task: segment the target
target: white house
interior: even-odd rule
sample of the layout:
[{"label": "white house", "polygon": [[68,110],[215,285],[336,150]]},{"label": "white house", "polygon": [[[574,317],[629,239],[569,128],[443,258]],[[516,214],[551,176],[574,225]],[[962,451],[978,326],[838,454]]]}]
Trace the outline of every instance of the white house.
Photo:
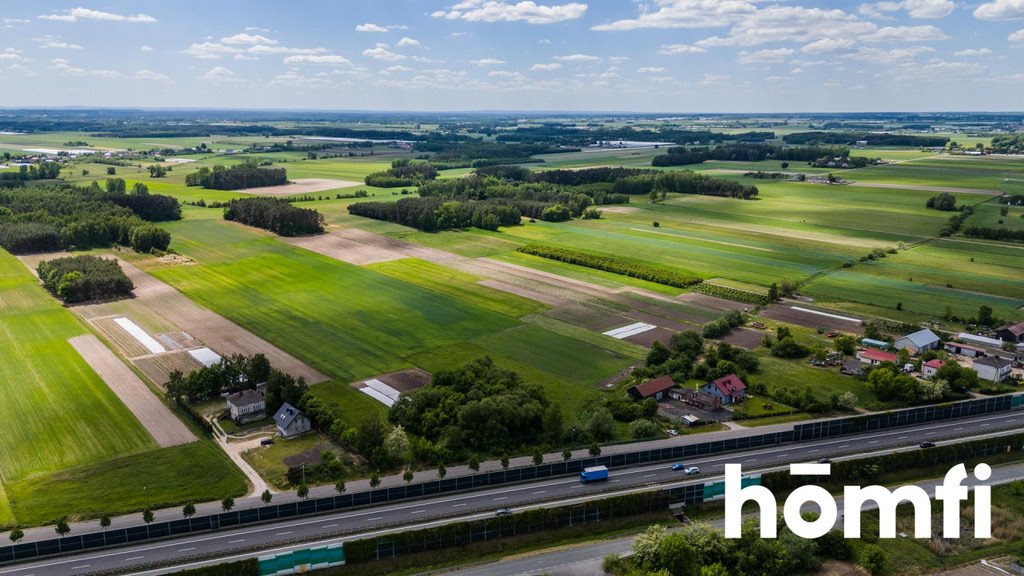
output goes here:
[{"label": "white house", "polygon": [[936,358],[922,364],[922,375],[926,378],[930,378],[934,377],[938,369],[942,368],[944,366],[944,362],[940,359]]},{"label": "white house", "polygon": [[226,396],[227,406],[232,420],[241,423],[260,419],[266,417],[266,404],[264,396],[255,390],[248,389]]},{"label": "white house", "polygon": [[978,374],[979,378],[995,382],[999,382],[1006,378],[1010,375],[1012,368],[1012,361],[996,356],[986,356],[988,357],[976,358],[973,362],[973,368]]},{"label": "white house", "polygon": [[278,411],[274,418],[278,434],[285,438],[289,438],[301,435],[310,431],[312,427],[311,422],[307,416],[299,410],[285,402]]}]

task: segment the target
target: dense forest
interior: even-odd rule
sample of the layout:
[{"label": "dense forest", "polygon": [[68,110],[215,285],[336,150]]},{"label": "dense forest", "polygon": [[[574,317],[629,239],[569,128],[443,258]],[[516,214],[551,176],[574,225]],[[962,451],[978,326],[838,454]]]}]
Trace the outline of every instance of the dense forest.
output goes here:
[{"label": "dense forest", "polygon": [[993,153],[1012,154],[1020,154],[1024,153],[1024,133],[1017,133],[1015,134],[1000,134],[993,136],[991,145]]},{"label": "dense forest", "polygon": [[756,143],[730,143],[708,148],[696,148],[674,147],[668,149],[666,154],[656,156],[652,161],[652,166],[669,166],[698,164],[708,160],[743,162],[755,162],[769,160],[811,162],[824,158],[848,158],[851,150],[845,146],[781,146]]},{"label": "dense forest", "polygon": [[288,183],[287,172],[284,168],[261,168],[253,161],[230,167],[216,165],[211,169],[207,167],[202,167],[197,171],[186,175],[185,181],[187,186],[200,186],[207,189],[224,190],[237,190],[253,188],[284,185]]},{"label": "dense forest", "polygon": [[44,261],[39,264],[37,269],[39,277],[48,290],[66,303],[71,304],[91,301],[108,300],[131,296],[134,286],[115,260],[89,255],[81,255]]},{"label": "dense forest", "polygon": [[755,131],[733,134],[665,127],[653,130],[648,130],[629,127],[582,127],[554,122],[535,127],[520,127],[508,132],[501,132],[495,137],[498,142],[543,143],[570,146],[587,146],[604,142],[629,141],[651,141],[670,142],[678,144],[697,143],[710,144],[729,141],[762,141],[776,137],[774,133],[769,131]]},{"label": "dense forest", "polygon": [[429,163],[420,161],[411,161],[407,159],[399,159],[393,161],[391,166],[388,170],[376,172],[367,175],[364,180],[365,185],[386,188],[418,186],[437,177],[438,173],[437,169]]},{"label": "dense forest", "polygon": [[176,199],[165,196],[148,194],[144,186],[134,188],[130,194],[123,191],[123,181],[119,184],[109,182],[105,190],[95,182],[89,187],[76,187],[68,185],[33,186],[0,191],[0,245],[16,254],[62,250],[81,250],[110,247],[113,243],[131,247],[137,251],[166,250],[170,242],[170,234],[148,222],[133,210],[138,209],[140,213],[158,220],[181,218]]},{"label": "dense forest", "polygon": [[474,200],[460,201],[430,197],[426,198],[404,198],[394,202],[367,202],[355,203],[348,206],[349,214],[396,223],[428,232],[474,227],[487,230],[496,230],[501,226],[508,226],[520,224],[521,212],[515,204],[499,200]]},{"label": "dense forest", "polygon": [[539,154],[546,154],[570,152],[579,150],[551,146],[546,144],[506,144],[486,141],[478,139],[465,139],[463,140],[434,140],[414,143],[413,147],[414,151],[428,153],[424,158],[429,158],[432,164],[440,169],[464,168],[523,163],[541,161],[530,157]]},{"label": "dense forest", "polygon": [[859,141],[864,141],[870,146],[903,146],[936,147],[946,146],[950,138],[939,136],[907,135],[876,132],[837,132],[811,131],[794,133],[783,136],[783,141],[793,145],[816,144],[854,145]]},{"label": "dense forest", "polygon": [[232,199],[224,210],[224,219],[272,231],[282,236],[292,236],[323,233],[324,216],[314,209],[297,208],[284,199],[261,197]]}]

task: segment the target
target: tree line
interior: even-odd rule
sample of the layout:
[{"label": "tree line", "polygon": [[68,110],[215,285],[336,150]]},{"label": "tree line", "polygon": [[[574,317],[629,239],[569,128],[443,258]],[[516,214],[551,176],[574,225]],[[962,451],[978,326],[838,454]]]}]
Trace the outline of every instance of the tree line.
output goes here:
[{"label": "tree line", "polygon": [[428,181],[435,180],[438,174],[437,169],[428,162],[418,161],[411,161],[407,159],[398,159],[393,161],[391,166],[388,170],[376,172],[367,175],[364,180],[366,185],[384,188],[407,187],[418,186]]},{"label": "tree line", "polygon": [[564,248],[532,244],[517,247],[519,252],[576,265],[587,267],[670,286],[684,288],[701,282],[702,279],[692,274],[655,267],[648,264],[633,262],[612,256],[596,254]]},{"label": "tree line", "polygon": [[845,146],[784,146],[759,143],[729,143],[713,147],[693,148],[677,147],[669,148],[666,154],[656,156],[652,161],[652,166],[670,166],[699,164],[709,160],[743,162],[756,162],[769,160],[812,162],[824,157],[832,158],[837,157],[847,158],[851,150]]},{"label": "tree line", "polygon": [[501,226],[519,225],[521,218],[520,204],[525,206],[528,211],[543,210],[547,204],[538,207],[501,200],[471,200],[465,201],[445,200],[436,197],[418,198],[402,198],[395,202],[361,202],[348,205],[348,212],[353,215],[391,222],[429,232],[475,227],[487,230],[496,230]]},{"label": "tree line", "polygon": [[84,188],[65,185],[34,186],[0,191],[0,245],[16,254],[62,250],[80,250],[109,247],[114,244],[128,246],[138,252],[162,251],[167,249],[171,239],[169,233],[149,223],[131,208],[136,208],[145,216],[163,219],[180,218],[180,211],[175,210],[176,200],[167,196],[154,195],[137,188],[130,194],[106,191],[95,182],[89,187]]},{"label": "tree line", "polygon": [[976,226],[972,226],[964,229],[963,234],[967,236],[991,240],[1024,242],[1024,230],[1015,230],[1007,228],[1000,228]]},{"label": "tree line", "polygon": [[185,182],[187,186],[200,186],[207,189],[224,190],[233,190],[284,185],[288,183],[287,172],[285,168],[261,168],[254,160],[232,167],[227,167],[220,165],[215,165],[212,169],[208,167],[202,167],[197,171],[186,175]]},{"label": "tree line", "polygon": [[81,255],[42,261],[36,269],[46,289],[66,303],[71,304],[92,301],[112,300],[131,296],[134,285],[114,259],[107,259],[89,255]]},{"label": "tree line", "polygon": [[4,184],[24,182],[40,180],[52,180],[58,178],[61,168],[61,164],[57,162],[48,162],[40,162],[38,165],[20,166],[18,171],[6,171],[0,172],[0,184]]},{"label": "tree line", "polygon": [[948,137],[865,132],[819,131],[809,131],[793,133],[783,136],[783,141],[788,144],[800,145],[807,144],[829,144],[852,145],[864,140],[869,146],[902,146],[925,147],[939,147],[944,146],[950,141]]},{"label": "tree line", "polygon": [[224,219],[272,231],[282,236],[291,236],[322,233],[324,229],[324,216],[314,209],[300,208],[283,199],[263,197],[250,197],[252,198],[232,199],[224,209]]}]

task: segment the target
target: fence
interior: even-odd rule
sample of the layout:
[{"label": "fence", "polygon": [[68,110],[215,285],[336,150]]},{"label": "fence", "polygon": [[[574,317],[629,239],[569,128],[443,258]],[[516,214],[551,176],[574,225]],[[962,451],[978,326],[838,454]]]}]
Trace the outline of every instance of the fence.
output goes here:
[{"label": "fence", "polygon": [[330,512],[354,507],[371,505],[524,481],[576,474],[586,467],[603,465],[612,468],[675,460],[829,437],[998,412],[1024,406],[1024,394],[972,400],[950,404],[907,409],[884,413],[796,425],[792,430],[618,454],[523,467],[354,493],[220,513],[212,515],[72,536],[37,542],[0,547],[0,564],[69,552],[142,542],[146,540],[233,527],[260,522]]}]

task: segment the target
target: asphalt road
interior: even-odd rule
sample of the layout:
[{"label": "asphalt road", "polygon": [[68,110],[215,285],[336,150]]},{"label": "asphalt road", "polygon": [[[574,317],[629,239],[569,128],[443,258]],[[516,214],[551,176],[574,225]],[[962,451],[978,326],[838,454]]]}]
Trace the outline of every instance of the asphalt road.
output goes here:
[{"label": "asphalt road", "polygon": [[[502,559],[498,561],[454,570],[445,573],[454,576],[522,576],[544,574],[550,576],[585,576],[601,573],[601,565],[604,557],[611,554],[623,555],[632,551],[634,536],[628,536],[575,546]],[[1024,463],[993,468],[993,475],[985,484],[998,485],[1024,478]],[[933,495],[935,487],[941,483],[941,478],[914,483]],[[709,523],[721,528],[723,520],[717,519]],[[964,485],[972,485],[976,482],[970,475]],[[870,501],[863,509],[870,509],[874,507]],[[842,498],[837,496],[837,502],[841,510]]]},{"label": "asphalt road", "polygon": [[599,496],[603,492],[655,485],[703,482],[709,477],[721,475],[725,463],[741,463],[745,472],[848,454],[891,451],[899,447],[912,447],[924,440],[958,439],[996,433],[1001,430],[1024,428],[1024,414],[1011,412],[929,424],[913,428],[900,428],[755,450],[704,457],[684,462],[701,468],[702,475],[686,478],[667,463],[612,470],[607,483],[583,485],[574,477],[564,477],[361,509],[200,534],[106,550],[91,551],[15,565],[0,566],[0,576],[83,575],[112,570],[140,570],[139,574],[169,573],[174,570],[146,571],[142,567],[170,561],[188,565],[194,558],[215,554],[221,557],[253,557],[267,552],[252,552],[252,548],[303,548],[313,542],[324,543],[364,538],[397,525],[405,530],[491,516],[496,508],[507,507],[514,509],[545,502],[547,506],[557,506]]}]

